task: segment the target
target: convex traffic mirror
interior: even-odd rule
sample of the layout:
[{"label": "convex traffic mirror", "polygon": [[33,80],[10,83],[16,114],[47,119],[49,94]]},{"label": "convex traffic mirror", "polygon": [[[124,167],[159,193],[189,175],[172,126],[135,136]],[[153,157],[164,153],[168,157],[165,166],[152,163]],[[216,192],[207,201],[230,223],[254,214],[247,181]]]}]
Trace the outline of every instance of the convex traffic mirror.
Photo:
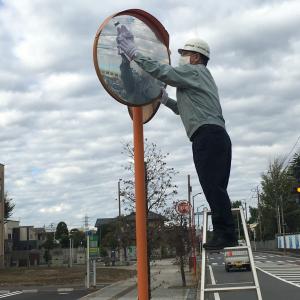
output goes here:
[{"label": "convex traffic mirror", "polygon": [[106,91],[116,100],[128,106],[145,106],[148,113],[143,111],[147,120],[153,117],[159,105],[159,99],[161,95],[161,89],[166,85],[143,71],[134,61],[129,61],[126,56],[118,51],[116,37],[117,39],[117,27],[124,25],[132,32],[137,49],[142,54],[165,64],[169,64],[170,60],[168,48],[169,44],[169,38],[168,34],[158,20],[149,14],[141,10],[134,9],[121,12],[110,17],[105,20],[100,27],[96,35],[94,43],[94,65],[99,79]]}]

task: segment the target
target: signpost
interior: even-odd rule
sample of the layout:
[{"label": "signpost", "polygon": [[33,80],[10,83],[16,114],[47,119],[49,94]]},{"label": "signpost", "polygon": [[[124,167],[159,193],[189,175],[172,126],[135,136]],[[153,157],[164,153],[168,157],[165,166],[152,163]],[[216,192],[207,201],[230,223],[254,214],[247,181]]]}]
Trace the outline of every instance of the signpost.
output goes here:
[{"label": "signpost", "polygon": [[91,271],[93,278],[93,286],[96,287],[96,259],[99,255],[98,240],[98,236],[93,234],[89,236],[89,256],[91,260],[92,264],[92,273]]},{"label": "signpost", "polygon": [[[189,215],[189,217],[191,216],[191,212],[192,208],[190,202],[191,201],[181,200],[183,201],[179,201],[176,205],[176,210],[181,216],[181,224],[183,216]],[[191,230],[195,230],[195,226],[191,227],[190,225],[190,234],[193,250],[193,263],[194,273],[196,276],[196,262],[195,245],[195,241],[194,234]],[[194,217],[193,215],[193,219],[194,221]],[[191,223],[190,224],[191,226]]]}]

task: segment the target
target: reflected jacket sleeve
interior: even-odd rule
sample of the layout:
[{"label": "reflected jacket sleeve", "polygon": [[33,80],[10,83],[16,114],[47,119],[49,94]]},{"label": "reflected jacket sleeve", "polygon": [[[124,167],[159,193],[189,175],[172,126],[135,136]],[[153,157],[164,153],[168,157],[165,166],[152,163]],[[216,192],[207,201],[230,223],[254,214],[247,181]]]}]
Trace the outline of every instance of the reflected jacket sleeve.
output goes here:
[{"label": "reflected jacket sleeve", "polygon": [[199,76],[198,72],[189,66],[191,65],[185,65],[177,67],[173,67],[167,64],[162,64],[157,61],[143,55],[139,53],[137,53],[134,58],[134,60],[143,70],[165,83],[174,87],[186,88],[195,86],[198,82]]},{"label": "reflected jacket sleeve", "polygon": [[165,105],[169,108],[177,115],[179,115],[179,113],[177,105],[177,101],[174,100],[170,98],[169,97]]},{"label": "reflected jacket sleeve", "polygon": [[120,66],[121,76],[121,80],[123,81],[124,87],[127,93],[130,94],[134,91],[135,83],[135,81],[133,75],[132,70],[130,67],[130,63],[126,58],[122,58],[122,62]]}]

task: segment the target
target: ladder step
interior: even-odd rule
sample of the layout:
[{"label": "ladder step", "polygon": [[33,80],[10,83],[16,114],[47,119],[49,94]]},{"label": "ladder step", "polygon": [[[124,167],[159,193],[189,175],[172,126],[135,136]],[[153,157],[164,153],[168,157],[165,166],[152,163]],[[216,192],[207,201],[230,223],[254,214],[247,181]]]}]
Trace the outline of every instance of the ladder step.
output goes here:
[{"label": "ladder step", "polygon": [[258,288],[255,286],[241,286],[239,287],[223,287],[209,288],[205,288],[204,291],[207,292],[221,292],[221,291],[223,292],[230,291],[228,292],[232,291],[247,290],[254,290]]},{"label": "ladder step", "polygon": [[[234,213],[239,213],[240,212],[240,208],[233,208],[230,210]],[[211,211],[207,211],[207,215],[211,215]]]},{"label": "ladder step", "polygon": [[224,249],[225,251],[230,250],[239,250],[248,249],[251,247],[247,246],[235,246],[233,247],[225,247]]},{"label": "ladder step", "polygon": [[231,208],[231,211],[236,212],[240,212],[240,208]]}]

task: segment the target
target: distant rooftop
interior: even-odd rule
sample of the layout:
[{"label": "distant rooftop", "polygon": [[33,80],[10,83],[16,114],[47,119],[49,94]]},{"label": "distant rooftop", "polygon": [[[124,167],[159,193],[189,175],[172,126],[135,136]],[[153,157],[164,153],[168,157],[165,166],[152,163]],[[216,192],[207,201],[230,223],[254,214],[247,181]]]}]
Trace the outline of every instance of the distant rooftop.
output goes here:
[{"label": "distant rooftop", "polygon": [[[95,227],[100,227],[100,226],[109,224],[117,220],[120,217],[116,217],[114,218],[99,218],[96,220]],[[157,213],[153,212],[150,211],[148,214],[148,220],[151,221],[167,221],[167,219],[163,216]],[[135,221],[135,214],[133,211],[132,213],[126,216],[122,216],[128,221],[133,222]]]}]

